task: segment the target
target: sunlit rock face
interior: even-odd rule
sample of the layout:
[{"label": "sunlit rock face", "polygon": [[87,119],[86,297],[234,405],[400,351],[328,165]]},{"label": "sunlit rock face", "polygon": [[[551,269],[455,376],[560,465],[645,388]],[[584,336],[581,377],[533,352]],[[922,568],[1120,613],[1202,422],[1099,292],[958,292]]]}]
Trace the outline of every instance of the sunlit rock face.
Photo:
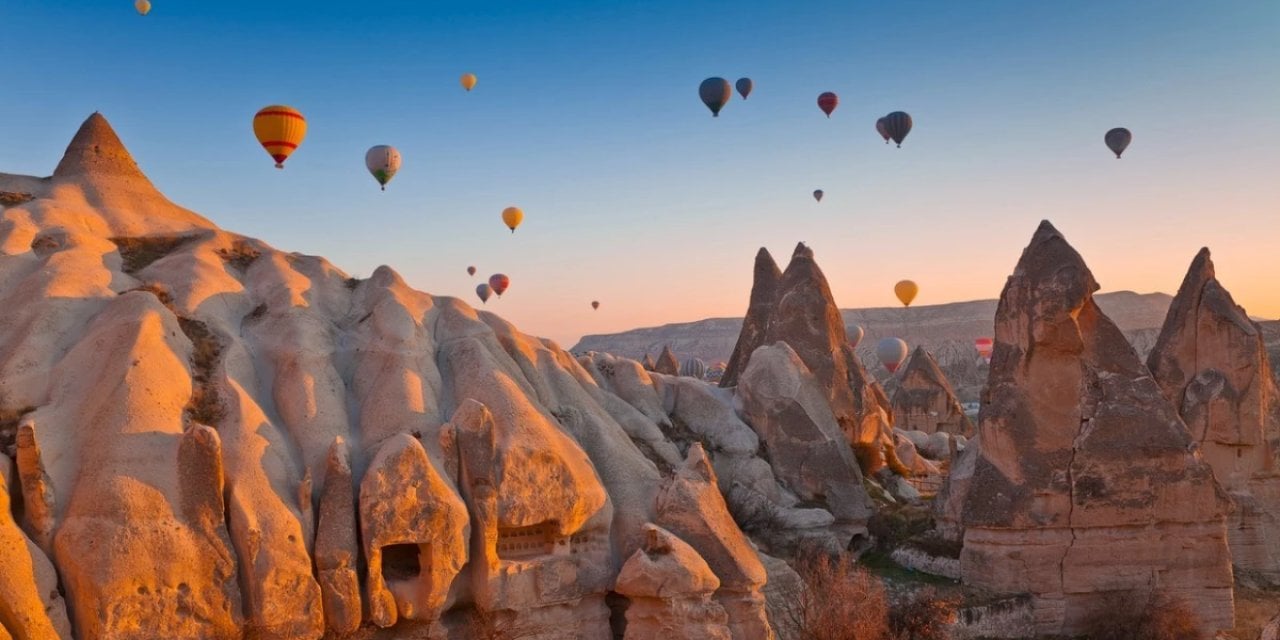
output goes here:
[{"label": "sunlit rock face", "polygon": [[756,256],[755,276],[749,308],[732,357],[720,384],[724,387],[736,385],[747,369],[754,352],[762,346],[785,341],[796,353],[823,390],[839,425],[849,441],[892,445],[892,414],[884,391],[858,360],[848,342],[845,326],[824,274],[816,263],[811,249],[801,243],[796,248],[786,270],[780,273],[771,255],[763,247]]},{"label": "sunlit rock face", "polygon": [[996,348],[980,417],[979,437],[956,465],[963,475],[963,492],[953,482],[941,499],[960,505],[941,512],[956,514],[963,529],[962,576],[966,584],[1005,593],[1031,593],[1040,634],[1080,634],[1085,621],[1119,591],[1161,589],[1186,600],[1200,619],[1206,634],[1233,626],[1232,574],[1225,524],[1226,500],[1182,419],[1115,325],[1098,308],[1091,296],[1098,287],[1085,263],[1048,222],[1040,226],[1003,291],[995,323]]},{"label": "sunlit rock face", "polygon": [[[0,174],[3,209],[0,217],[0,407],[0,637],[106,639],[314,639],[371,626],[425,625],[435,637],[479,637],[496,626],[529,639],[608,639],[627,614],[605,605],[625,562],[642,553],[657,574],[681,576],[688,590],[656,592],[641,578],[627,583],[651,605],[672,597],[700,615],[709,638],[731,628],[735,638],[767,638],[761,561],[731,515],[707,458],[667,435],[675,417],[722,443],[729,477],[786,501],[768,464],[755,457],[756,435],[734,412],[731,394],[696,380],[651,375],[637,363],[615,358],[612,376],[585,367],[559,347],[454,299],[414,291],[388,266],[355,280],[321,258],[276,250],[263,242],[230,233],[164,198],[147,179],[102,116],[86,121],[51,178]],[[652,539],[644,527],[655,523],[679,540]]]},{"label": "sunlit rock face", "polygon": [[1166,397],[1177,407],[1193,438],[1235,505],[1228,521],[1232,559],[1237,570],[1280,585],[1280,423],[1280,400],[1262,330],[1233,299],[1217,278],[1208,249],[1197,254],[1170,308],[1169,315],[1147,363]]},{"label": "sunlit rock face", "polygon": [[974,428],[955,395],[951,385],[932,356],[921,347],[915,348],[898,375],[898,384],[892,400],[892,407],[896,428],[927,433],[943,432],[950,434],[968,436],[972,435]]}]

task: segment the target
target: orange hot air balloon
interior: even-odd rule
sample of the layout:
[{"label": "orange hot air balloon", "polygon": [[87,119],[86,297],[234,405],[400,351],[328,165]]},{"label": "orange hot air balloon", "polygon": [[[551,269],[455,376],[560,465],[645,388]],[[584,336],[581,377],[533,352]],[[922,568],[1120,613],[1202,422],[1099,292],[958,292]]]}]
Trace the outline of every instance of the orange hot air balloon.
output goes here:
[{"label": "orange hot air balloon", "polygon": [[510,285],[510,278],[504,274],[498,273],[491,276],[488,281],[489,285],[500,298]]},{"label": "orange hot air balloon", "polygon": [[291,107],[282,105],[272,105],[259,110],[253,120],[253,127],[256,138],[266,151],[276,162],[276,169],[283,169],[283,163],[301,144],[307,132],[307,122],[303,115],[297,110]]},{"label": "orange hot air balloon", "polygon": [[477,76],[472,73],[464,73],[460,78],[460,82],[465,91],[469,92],[473,89],[477,82]]},{"label": "orange hot air balloon", "polygon": [[990,338],[975,338],[975,347],[986,364],[990,364],[993,352],[993,340]]},{"label": "orange hot air balloon", "polygon": [[917,295],[919,290],[918,284],[910,280],[904,280],[897,283],[894,288],[895,294],[904,306],[909,306]]}]

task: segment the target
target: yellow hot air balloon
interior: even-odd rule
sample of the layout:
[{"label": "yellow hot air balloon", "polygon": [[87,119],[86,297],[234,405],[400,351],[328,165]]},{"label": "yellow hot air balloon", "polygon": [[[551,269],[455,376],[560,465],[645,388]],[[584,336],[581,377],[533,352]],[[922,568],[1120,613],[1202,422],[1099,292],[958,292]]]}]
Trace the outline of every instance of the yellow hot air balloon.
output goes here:
[{"label": "yellow hot air balloon", "polygon": [[151,8],[151,2],[148,0],[136,0],[134,4],[135,8],[140,15],[146,16],[150,12]]},{"label": "yellow hot air balloon", "polygon": [[895,294],[904,306],[909,306],[914,299],[918,295],[919,288],[917,284],[910,280],[904,280],[897,283],[894,288]]},{"label": "yellow hot air balloon", "polygon": [[276,162],[276,168],[283,169],[283,164],[302,142],[307,132],[307,124],[303,115],[297,110],[291,107],[282,105],[271,105],[259,110],[253,119],[253,129],[258,141]]},{"label": "yellow hot air balloon", "polygon": [[460,79],[461,84],[464,89],[469,92],[473,89],[477,82],[477,75],[470,73],[464,73]]},{"label": "yellow hot air balloon", "polygon": [[513,233],[523,220],[524,214],[520,207],[511,206],[503,210],[502,215],[503,222],[510,228]]}]

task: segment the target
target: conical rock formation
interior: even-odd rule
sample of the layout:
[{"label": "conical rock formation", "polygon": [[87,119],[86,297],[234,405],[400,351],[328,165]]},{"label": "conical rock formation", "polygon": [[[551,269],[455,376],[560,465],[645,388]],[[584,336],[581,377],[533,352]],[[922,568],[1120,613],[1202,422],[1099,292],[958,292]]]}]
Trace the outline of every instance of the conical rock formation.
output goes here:
[{"label": "conical rock formation", "polygon": [[664,347],[655,364],[653,370],[657,373],[673,376],[678,376],[680,366],[678,360],[668,345]]},{"label": "conical rock formation", "polygon": [[1206,635],[1233,626],[1232,576],[1225,529],[1226,502],[1179,416],[1116,326],[1098,308],[1091,296],[1098,287],[1083,260],[1047,221],[1037,231],[1002,293],[995,324],[996,349],[982,409],[973,472],[964,496],[948,491],[948,499],[962,499],[962,576],[964,583],[1002,593],[1031,593],[1039,634],[1079,634],[1090,616],[1123,590],[1160,590],[1185,600],[1196,614]]},{"label": "conical rock formation", "polygon": [[941,432],[957,435],[971,436],[974,428],[956,397],[953,388],[930,353],[917,346],[898,375],[898,385],[892,400],[892,407],[896,428],[930,433]]},{"label": "conical rock formation", "polygon": [[1166,397],[1178,408],[1207,462],[1235,504],[1228,527],[1235,568],[1280,585],[1280,444],[1280,399],[1260,326],[1251,320],[1217,279],[1208,249],[1202,249],[1194,259],[1172,305],[1163,328],[1147,363]]},{"label": "conical rock formation", "polygon": [[[52,179],[0,173],[0,191],[32,195],[0,211],[0,319],[0,414],[16,417],[11,494],[22,493],[21,533],[0,514],[0,625],[13,637],[65,637],[69,625],[77,638],[207,638],[314,639],[364,624],[436,619],[439,632],[461,637],[481,632],[468,610],[553,630],[540,637],[608,638],[611,634],[605,597],[625,560],[643,544],[643,525],[657,521],[663,472],[683,463],[658,423],[669,420],[653,388],[632,387],[635,405],[608,390],[563,349],[457,300],[414,291],[388,266],[359,281],[318,257],[286,252],[221,229],[163,198],[143,175],[104,119],[96,115],[84,124]],[[708,549],[720,538],[744,538],[720,502],[716,507]],[[723,566],[760,564],[749,543],[716,555]],[[735,583],[740,601],[760,592],[753,575]],[[50,585],[60,577],[67,616]]]},{"label": "conical rock formation", "polygon": [[721,386],[732,386],[749,366],[750,356],[761,346],[785,342],[793,349],[821,386],[844,433],[851,443],[864,442],[892,445],[890,429],[892,418],[884,392],[860,363],[849,344],[844,324],[825,277],[807,246],[799,243],[786,270],[779,276],[770,254],[762,248],[756,259],[756,279],[746,320]]}]

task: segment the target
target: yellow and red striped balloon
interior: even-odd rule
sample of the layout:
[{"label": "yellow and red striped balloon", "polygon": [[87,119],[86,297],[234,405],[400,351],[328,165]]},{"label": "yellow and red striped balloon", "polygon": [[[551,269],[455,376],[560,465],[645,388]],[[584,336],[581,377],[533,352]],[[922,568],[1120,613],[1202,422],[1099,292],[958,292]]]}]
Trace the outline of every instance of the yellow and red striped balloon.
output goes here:
[{"label": "yellow and red striped balloon", "polygon": [[296,109],[283,105],[271,105],[259,110],[253,119],[253,127],[256,138],[266,151],[276,162],[276,168],[283,169],[283,163],[298,147],[306,136],[307,124],[305,117]]}]

